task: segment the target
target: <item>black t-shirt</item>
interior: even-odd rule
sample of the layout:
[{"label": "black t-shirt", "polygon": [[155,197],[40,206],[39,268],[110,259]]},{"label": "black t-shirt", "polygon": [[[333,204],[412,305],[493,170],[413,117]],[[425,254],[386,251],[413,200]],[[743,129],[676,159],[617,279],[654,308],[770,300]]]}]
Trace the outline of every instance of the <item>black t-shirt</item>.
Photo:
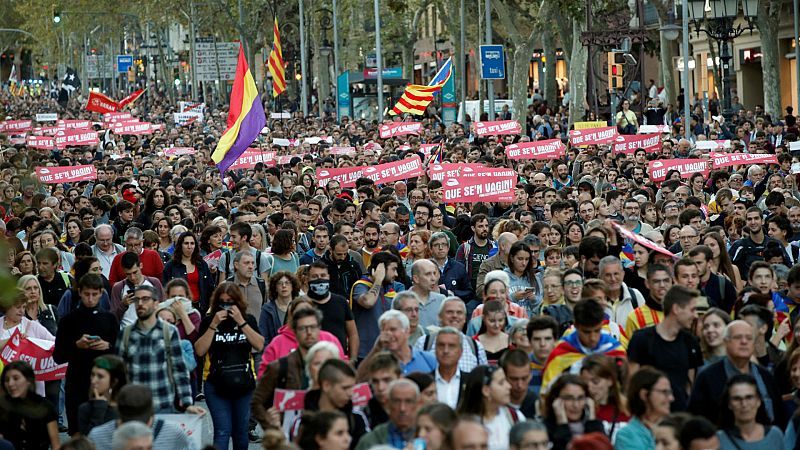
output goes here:
[{"label": "black t-shirt", "polygon": [[340,342],[343,349],[348,349],[347,344],[346,321],[354,321],[354,316],[347,300],[340,295],[331,293],[331,298],[325,304],[314,302],[318,309],[322,312],[323,318],[321,329],[334,335]]},{"label": "black t-shirt", "polygon": [[[219,324],[206,357],[206,362],[204,368],[204,380],[219,367],[246,364],[252,365],[251,356],[252,347],[243,331],[239,330],[234,320],[230,317]],[[201,321],[199,335],[203,335],[209,327],[213,319],[213,315],[208,315]],[[246,321],[252,329],[258,331],[257,321],[253,315],[246,314]]]},{"label": "black t-shirt", "polygon": [[25,399],[16,399],[6,398],[0,400],[0,434],[18,449],[35,450],[39,449],[44,450],[50,448],[50,440],[47,428],[48,423],[56,421],[58,416],[52,404],[43,397],[36,394],[31,394]]},{"label": "black t-shirt", "polygon": [[[37,277],[38,280],[41,286],[44,303],[50,305],[56,306],[59,304],[60,300],[64,293],[69,288],[65,282],[64,274],[56,272],[53,280],[49,282],[40,276]],[[68,276],[66,277],[70,280],[70,284],[74,284],[74,281]]]},{"label": "black t-shirt", "polygon": [[666,341],[657,333],[654,325],[634,332],[627,350],[629,360],[638,364],[652,366],[666,374],[670,381],[674,397],[674,401],[671,406],[672,412],[685,411],[688,405],[688,394],[687,390],[688,378],[688,371],[703,366],[703,359],[700,347],[695,337],[685,330],[681,330],[674,341]]}]

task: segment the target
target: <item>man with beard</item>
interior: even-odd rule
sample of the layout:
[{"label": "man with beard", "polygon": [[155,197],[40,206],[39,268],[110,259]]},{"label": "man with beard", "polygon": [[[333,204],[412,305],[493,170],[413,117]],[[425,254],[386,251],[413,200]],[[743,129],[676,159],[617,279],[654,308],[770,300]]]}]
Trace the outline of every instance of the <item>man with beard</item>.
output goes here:
[{"label": "man with beard", "polygon": [[789,239],[790,242],[800,240],[800,206],[792,206],[788,211],[788,218],[791,224],[792,230],[792,235]]},{"label": "man with beard", "polygon": [[379,224],[375,222],[370,222],[365,224],[363,229],[364,239],[364,246],[360,251],[364,266],[369,267],[373,255],[380,251],[380,234],[381,228]]},{"label": "man with beard", "polygon": [[654,230],[649,224],[641,222],[640,218],[641,214],[641,207],[638,201],[632,198],[628,198],[623,205],[623,215],[625,220],[623,226],[630,231],[639,234],[644,234]]},{"label": "man with beard", "polygon": [[330,276],[326,264],[321,261],[316,261],[310,265],[308,273],[308,282],[309,288],[307,294],[312,300],[323,315],[322,330],[333,334],[340,342],[343,349],[348,349],[349,358],[354,361],[357,357],[359,346],[359,337],[352,311],[345,297],[330,292]]},{"label": "man with beard", "polygon": [[361,277],[362,273],[358,264],[349,253],[349,246],[346,237],[339,235],[334,235],[330,242],[330,248],[320,260],[327,266],[329,274],[334,281],[330,286],[330,291],[341,296],[349,296],[351,287]]},{"label": "man with beard", "polygon": [[[379,335],[378,318],[385,312],[391,310],[394,297],[396,293],[395,282],[400,264],[399,258],[388,252],[378,252],[372,258],[368,270],[368,275],[363,277],[352,285],[349,297],[358,331],[359,339],[359,352],[358,357],[363,359],[372,350]],[[399,285],[397,290],[403,290]]]},{"label": "man with beard", "polygon": [[498,252],[494,242],[489,239],[489,222],[487,216],[483,214],[477,214],[471,217],[471,226],[473,233],[473,237],[468,241],[460,245],[456,253],[455,259],[465,265],[467,272],[470,276],[472,290],[476,292],[477,281],[481,263]]},{"label": "man with beard", "polygon": [[655,230],[662,233],[668,228],[672,225],[680,225],[679,219],[680,211],[681,211],[676,200],[665,200],[662,206],[662,214],[664,218],[664,222]]},{"label": "man with beard", "polygon": [[[433,209],[433,207],[428,203],[423,201],[416,204],[413,209],[413,214],[415,222],[413,230],[427,230],[429,222]],[[408,237],[406,234],[405,238],[405,242],[407,242]]]},{"label": "man with beard", "polygon": [[573,183],[573,179],[569,174],[569,170],[567,164],[563,162],[559,162],[557,166],[555,172],[556,176],[553,180],[553,185],[555,189],[560,191],[565,187],[570,187]]},{"label": "man with beard", "polygon": [[697,266],[699,272],[700,286],[701,291],[707,298],[711,306],[717,307],[729,313],[731,312],[736,294],[736,290],[732,282],[723,276],[713,273],[710,267],[710,262],[713,258],[712,250],[707,246],[703,245],[699,245],[688,251],[688,257],[692,258]]},{"label": "man with beard", "polygon": [[[160,300],[159,291],[152,286],[140,285],[135,288],[133,302],[136,307],[137,321],[121,330],[117,340],[116,353],[126,362],[129,382],[148,386],[152,392],[154,412],[159,413],[173,413],[176,407],[185,408],[192,404],[192,400],[189,371],[183,358],[179,333],[175,326],[159,319],[155,313]],[[175,405],[176,399],[180,404]]]},{"label": "man with beard", "polygon": [[[632,180],[637,186],[642,187],[644,184],[644,167],[635,166],[632,171]],[[643,149],[640,153],[642,153],[643,158],[646,153]],[[646,159],[645,159],[642,164],[646,164]],[[638,159],[637,162],[638,164]]]},{"label": "man with beard", "polygon": [[734,242],[728,252],[731,257],[732,262],[739,268],[741,274],[747,274],[752,263],[756,261],[764,261],[763,252],[770,244],[779,247],[783,246],[780,242],[771,238],[764,233],[762,212],[759,208],[754,206],[747,209],[745,216],[746,228],[748,235]]}]

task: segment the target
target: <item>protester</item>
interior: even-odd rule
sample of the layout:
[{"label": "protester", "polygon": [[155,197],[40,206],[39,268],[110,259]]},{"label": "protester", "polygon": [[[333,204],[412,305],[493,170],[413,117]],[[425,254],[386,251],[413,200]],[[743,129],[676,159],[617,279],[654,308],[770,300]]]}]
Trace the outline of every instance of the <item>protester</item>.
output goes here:
[{"label": "protester", "polygon": [[0,435],[17,449],[58,449],[60,444],[58,433],[57,414],[55,407],[43,397],[35,392],[35,377],[33,368],[27,362],[15,361],[5,366],[0,377],[3,395],[0,399]]}]

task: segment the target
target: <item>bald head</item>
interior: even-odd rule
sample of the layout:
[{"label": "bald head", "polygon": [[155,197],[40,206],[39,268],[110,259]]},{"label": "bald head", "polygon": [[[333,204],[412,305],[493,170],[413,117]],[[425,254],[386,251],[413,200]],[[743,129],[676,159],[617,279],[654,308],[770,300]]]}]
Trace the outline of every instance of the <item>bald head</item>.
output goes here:
[{"label": "bald head", "polygon": [[725,327],[723,334],[727,355],[734,364],[747,364],[754,353],[754,345],[756,330],[747,322],[743,320],[734,320]]},{"label": "bald head", "polygon": [[499,251],[506,255],[509,253],[511,247],[518,239],[516,235],[512,233],[508,232],[504,232],[499,235],[498,240]]}]

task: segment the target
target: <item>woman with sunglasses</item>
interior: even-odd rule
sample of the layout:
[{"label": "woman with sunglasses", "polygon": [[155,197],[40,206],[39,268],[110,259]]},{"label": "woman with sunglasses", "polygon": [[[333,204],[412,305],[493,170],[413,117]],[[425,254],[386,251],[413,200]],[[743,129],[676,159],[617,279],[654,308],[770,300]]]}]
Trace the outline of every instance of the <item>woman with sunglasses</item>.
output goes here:
[{"label": "woman with sunglasses", "polygon": [[500,450],[509,448],[509,431],[514,424],[526,420],[525,416],[517,409],[509,405],[510,401],[510,385],[502,368],[495,366],[478,366],[466,376],[465,386],[458,405],[457,411],[459,415],[471,415],[479,418],[489,432],[489,450]]}]

